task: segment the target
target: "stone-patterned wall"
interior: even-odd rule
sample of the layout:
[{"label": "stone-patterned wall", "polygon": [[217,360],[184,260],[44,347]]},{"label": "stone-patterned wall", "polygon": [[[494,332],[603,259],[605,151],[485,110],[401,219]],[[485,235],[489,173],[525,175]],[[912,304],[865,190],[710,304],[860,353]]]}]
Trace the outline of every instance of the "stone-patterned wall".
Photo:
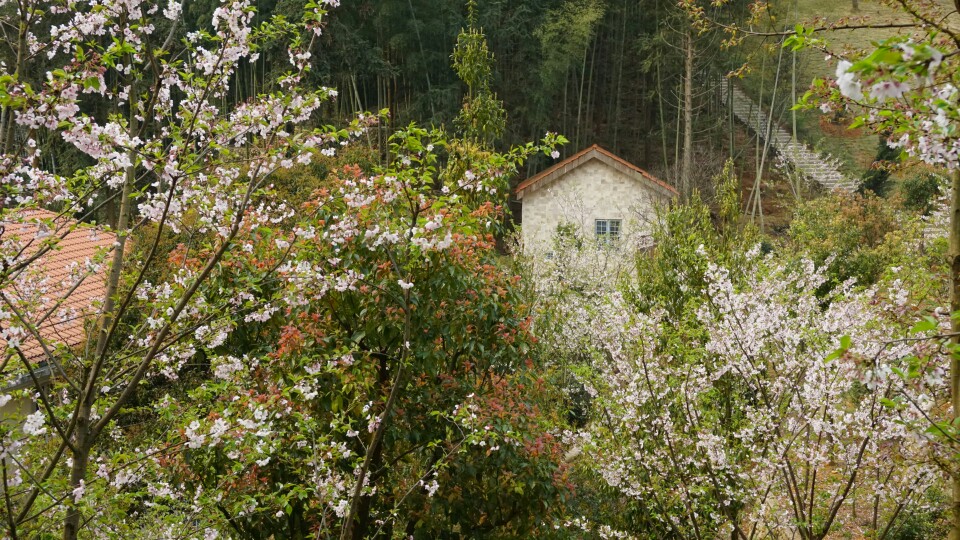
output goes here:
[{"label": "stone-patterned wall", "polygon": [[621,242],[644,244],[656,215],[653,205],[668,204],[669,198],[644,185],[641,181],[634,179],[596,159],[592,159],[549,184],[524,193],[522,200],[522,236],[525,249],[549,249],[552,236],[560,223],[571,223],[579,226],[585,238],[593,238],[595,234],[594,224],[596,219],[622,219]]}]

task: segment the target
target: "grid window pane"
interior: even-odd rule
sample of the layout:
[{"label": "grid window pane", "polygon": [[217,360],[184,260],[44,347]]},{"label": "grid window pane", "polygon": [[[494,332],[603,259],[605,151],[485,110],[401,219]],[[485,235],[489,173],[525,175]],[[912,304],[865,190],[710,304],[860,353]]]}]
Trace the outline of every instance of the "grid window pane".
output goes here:
[{"label": "grid window pane", "polygon": [[595,232],[598,245],[603,245],[618,241],[621,234],[621,220],[617,219],[597,219],[595,222]]},{"label": "grid window pane", "polygon": [[621,220],[608,220],[608,231],[609,237],[613,240],[617,240],[620,236],[621,224]]},{"label": "grid window pane", "polygon": [[595,223],[596,233],[597,237],[604,237],[608,234],[607,224],[608,226],[607,220],[596,220]]}]

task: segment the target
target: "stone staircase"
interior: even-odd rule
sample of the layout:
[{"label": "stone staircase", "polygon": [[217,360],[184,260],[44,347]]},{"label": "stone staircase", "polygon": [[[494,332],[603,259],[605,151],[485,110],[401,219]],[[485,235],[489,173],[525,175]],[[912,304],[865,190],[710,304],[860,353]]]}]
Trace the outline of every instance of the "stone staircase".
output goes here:
[{"label": "stone staircase", "polygon": [[720,84],[721,99],[724,104],[728,104],[728,92],[732,92],[731,101],[734,116],[765,140],[800,172],[805,177],[831,191],[837,189],[854,192],[858,186],[858,181],[844,176],[838,169],[836,165],[824,159],[803,143],[793,140],[792,135],[775,122],[768,128],[768,114],[730,80]]},{"label": "stone staircase", "polygon": [[[765,140],[769,139],[769,143],[800,172],[808,179],[819,184],[828,190],[838,189],[850,192],[857,190],[859,182],[844,176],[838,169],[835,164],[825,160],[803,143],[793,140],[791,134],[774,122],[768,131],[768,115],[752,99],[730,81],[720,84],[720,94],[722,101],[726,106],[728,90],[732,90],[732,107],[734,116]],[[946,237],[947,229],[945,216],[937,217],[933,215],[923,228],[923,235],[927,240]]]}]

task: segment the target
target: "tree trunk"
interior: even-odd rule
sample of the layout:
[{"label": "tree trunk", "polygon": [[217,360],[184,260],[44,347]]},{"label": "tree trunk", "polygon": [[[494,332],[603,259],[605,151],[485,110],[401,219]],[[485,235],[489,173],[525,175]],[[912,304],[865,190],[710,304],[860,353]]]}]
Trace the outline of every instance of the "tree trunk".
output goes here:
[{"label": "tree trunk", "polygon": [[[91,428],[91,412],[100,386],[97,382],[103,357],[107,348],[110,329],[114,320],[115,299],[121,278],[125,247],[129,226],[131,207],[131,193],[136,179],[134,165],[126,169],[119,204],[119,216],[116,224],[117,240],[108,277],[101,318],[98,322],[96,346],[90,363],[85,370],[79,405],[70,482],[70,488],[74,490],[80,489],[85,479],[91,450],[96,440],[96,434]],[[79,531],[80,517],[74,500],[65,518],[63,540],[76,540]],[[136,116],[136,88],[132,87],[130,93],[130,109],[128,131],[131,138],[138,135],[139,126]],[[136,155],[130,150],[129,155],[130,163],[135,163]]]},{"label": "tree trunk", "polygon": [[427,96],[431,114],[431,121],[436,121],[437,118],[432,91],[432,85],[428,66],[426,66],[426,57],[422,39],[420,34],[419,25],[412,0],[408,0],[408,5],[410,10],[412,22],[419,48],[420,56],[420,61],[424,63],[425,68],[423,71],[425,76],[427,87]]},{"label": "tree trunk", "polygon": [[683,65],[684,70],[683,87],[683,161],[680,168],[680,179],[681,193],[684,199],[688,198],[693,187],[693,181],[690,177],[693,173],[693,36],[688,28],[684,41],[684,46],[686,53]]},{"label": "tree trunk", "polygon": [[[365,536],[368,521],[372,495],[363,496],[362,491],[368,472],[377,468],[377,464],[381,463],[383,448],[383,437],[399,392],[404,373],[404,356],[397,363],[396,372],[389,390],[389,394],[386,401],[377,426],[357,476],[351,499],[351,504],[342,526],[340,540],[355,540]],[[382,359],[383,364],[380,370],[381,382],[385,385],[387,359]],[[407,328],[404,336],[406,342],[409,337],[409,310],[407,316]],[[408,295],[405,300],[409,300]]]},{"label": "tree trunk", "polygon": [[[597,51],[600,47],[600,41],[598,38],[593,44],[589,68],[589,75],[587,81],[586,97],[585,99],[586,107],[584,111],[583,123],[587,125],[590,133],[595,133],[592,120],[595,116],[593,112],[594,110],[593,100],[595,99],[594,84],[595,86],[594,78],[596,75],[596,61]],[[583,140],[585,147],[589,142],[590,144],[598,142],[592,139],[588,141],[585,137]]]},{"label": "tree trunk", "polygon": [[681,194],[684,200],[688,199],[692,189],[692,174],[693,166],[692,162],[693,140],[693,101],[692,97],[694,53],[693,48],[693,39],[689,28],[685,36],[685,65],[683,95],[683,123],[683,148],[681,170]]},{"label": "tree trunk", "polygon": [[[22,83],[25,76],[26,67],[27,45],[27,38],[29,34],[29,21],[27,12],[23,9],[19,9],[20,17],[17,42],[16,59],[16,69],[14,77],[18,83]],[[14,142],[15,124],[15,116],[9,107],[4,107],[3,112],[2,136],[2,150],[4,154],[10,153]]]},{"label": "tree trunk", "polygon": [[[86,471],[89,458],[89,451],[91,443],[90,435],[90,416],[92,399],[85,399],[81,405],[76,426],[76,434],[75,441],[76,451],[72,453],[73,461],[71,469],[70,485],[75,490],[79,489],[86,476]],[[65,519],[63,535],[63,540],[77,540],[80,524],[80,514],[76,506],[78,498],[72,493],[69,497],[70,501],[70,507]]]},{"label": "tree trunk", "polygon": [[588,40],[583,53],[578,95],[577,114],[575,144],[575,148],[579,150],[581,147],[581,136],[582,128],[581,119],[584,97],[584,90],[586,77],[587,61],[590,44],[589,40]]},{"label": "tree trunk", "polygon": [[[956,170],[953,175],[951,190],[951,206],[949,228],[950,288],[951,335],[950,342],[953,347],[960,347],[960,320],[956,319],[956,314],[960,309],[960,170]],[[951,473],[952,501],[951,532],[949,536],[950,540],[960,540],[960,472],[955,469]],[[951,392],[954,426],[960,416],[960,359],[955,352],[951,357]]]},{"label": "tree trunk", "polygon": [[733,109],[733,80],[722,80],[721,84],[726,85],[727,90],[726,99],[726,103],[728,119],[728,159],[733,160],[735,156],[735,115]]},{"label": "tree trunk", "polygon": [[[371,523],[370,516],[375,494],[369,494],[362,497],[359,502],[355,520],[353,525],[352,536],[352,540],[365,540],[371,532],[370,529]],[[376,441],[376,446],[371,457],[371,463],[370,470],[377,471],[383,466],[383,444],[382,438]],[[373,474],[371,474],[371,483],[374,483]]]},{"label": "tree trunk", "polygon": [[[107,345],[107,337],[112,320],[114,299],[120,281],[124,247],[130,207],[129,199],[134,175],[132,170],[128,170],[121,197],[119,222],[117,226],[118,234],[118,245],[116,246],[108,280],[103,316],[100,325],[97,345],[91,364],[85,372],[83,390],[79,398],[81,402],[78,412],[71,473],[70,486],[73,490],[81,490],[85,479],[91,450],[96,438],[91,429],[91,412],[98,390],[97,380],[102,357]],[[80,515],[76,507],[78,497],[74,497],[64,523],[63,540],[76,540],[79,532],[80,522]]]},{"label": "tree trunk", "polygon": [[[613,124],[613,139],[612,146],[614,151],[618,150],[619,133],[623,72],[623,67],[626,47],[627,31],[627,19],[628,1],[624,0],[621,15],[623,19],[618,44],[618,54],[615,99],[612,103],[613,113],[608,116],[608,122]],[[645,138],[645,142],[649,143],[649,138]],[[645,108],[648,112],[650,108]]]}]

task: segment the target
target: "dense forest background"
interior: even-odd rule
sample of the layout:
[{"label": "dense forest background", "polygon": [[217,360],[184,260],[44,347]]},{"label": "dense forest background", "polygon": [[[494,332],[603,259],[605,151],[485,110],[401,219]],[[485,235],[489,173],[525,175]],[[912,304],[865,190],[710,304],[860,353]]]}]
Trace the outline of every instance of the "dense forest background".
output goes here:
[{"label": "dense forest background", "polygon": [[[334,88],[338,94],[313,120],[319,125],[339,124],[362,113],[387,112],[377,129],[367,136],[366,146],[386,164],[389,134],[412,123],[452,129],[472,90],[457,71],[453,57],[460,33],[468,26],[481,34],[493,60],[483,78],[497,107],[505,112],[504,130],[491,141],[498,151],[555,131],[571,142],[560,149],[561,159],[596,143],[688,192],[695,186],[708,193],[726,158],[734,158],[746,207],[774,230],[785,231],[790,216],[788,183],[777,180],[772,153],[756,135],[736,123],[719,90],[730,75],[766,109],[773,108],[774,122],[791,127],[800,139],[814,146],[821,137],[851,165],[846,172],[859,177],[872,163],[877,142],[872,138],[847,152],[848,136],[832,137],[820,129],[816,113],[794,115],[788,111],[818,70],[810,70],[810,57],[783,52],[782,37],[752,37],[733,44],[719,26],[706,28],[692,24],[690,16],[673,0],[537,0],[468,2],[463,0],[372,0],[339,4],[325,20],[320,44],[310,59],[309,84]],[[239,65],[219,106],[226,108],[273,89],[270,85],[289,68],[286,48],[268,36],[254,58]],[[185,36],[212,30],[208,27],[219,1],[200,0],[183,4],[183,24],[172,25],[158,16],[155,47],[169,46],[175,56]],[[712,22],[736,24],[751,18],[768,30],[784,30],[798,14],[796,3],[773,8],[781,12],[752,13],[746,0],[735,0],[719,6],[703,7]],[[68,173],[91,163],[81,152],[55,138],[41,137],[43,166],[54,172]],[[301,15],[303,3],[296,0],[260,0],[253,3],[255,26],[280,15],[295,23]],[[542,155],[528,161],[513,182],[519,182],[552,164],[553,160]],[[101,117],[120,110],[105,101],[99,111],[83,110]],[[116,209],[105,203],[101,218],[112,223]],[[39,84],[45,68],[24,76]],[[17,65],[18,59],[10,52],[2,53],[7,65]],[[66,15],[52,15],[54,24],[66,21]],[[110,71],[105,84],[118,85]]]},{"label": "dense forest background", "polygon": [[[749,19],[769,35],[733,40],[717,26],[707,28],[693,24],[689,15],[673,0],[537,0],[468,2],[463,0],[371,0],[338,4],[325,20],[320,44],[310,59],[309,84],[334,88],[338,93],[313,120],[319,125],[339,124],[363,112],[387,112],[365,145],[386,164],[389,134],[411,123],[452,129],[471,91],[455,68],[453,55],[462,29],[469,27],[481,33],[493,59],[484,78],[497,105],[505,112],[504,130],[492,142],[499,151],[555,131],[571,141],[560,149],[561,159],[596,143],[686,191],[695,186],[708,193],[726,158],[734,158],[747,210],[766,229],[783,232],[788,225],[795,196],[775,166],[773,154],[755,134],[736,122],[719,89],[730,77],[782,125],[817,152],[838,158],[845,175],[863,178],[884,151],[875,138],[848,131],[842,118],[826,125],[819,111],[789,111],[814,77],[830,74],[819,53],[784,51],[781,33],[795,21],[825,11],[844,16],[852,7],[815,1],[784,3],[755,14],[745,0],[703,7],[710,21],[735,25]],[[280,36],[265,39],[256,58],[240,64],[220,105],[226,109],[267,91],[290,65]],[[183,25],[157,17],[156,47],[167,44],[175,56],[185,36],[207,30],[219,1],[200,0],[183,5]],[[89,159],[61,140],[40,135],[45,169],[65,174],[91,163]],[[282,16],[295,23],[304,4],[296,0],[257,0],[254,25]],[[514,183],[553,164],[551,158],[542,155],[528,161]],[[85,104],[84,112],[102,117],[120,110],[106,100],[100,105]],[[49,67],[40,61],[20,76],[38,85]],[[0,54],[8,66],[18,65],[14,46]],[[106,203],[102,218],[112,223],[115,208]],[[66,21],[66,13],[48,17],[54,25]],[[117,85],[116,76],[108,71],[106,85]],[[4,118],[4,132],[12,128],[12,118]]]},{"label": "dense forest background", "polygon": [[[538,137],[548,130],[561,133],[572,141],[563,151],[566,156],[592,144],[600,144],[636,164],[667,174],[681,152],[685,60],[689,47],[693,61],[693,142],[707,146],[724,118],[712,86],[704,84],[741,65],[742,55],[719,49],[719,34],[692,32],[686,17],[672,0],[654,0],[642,3],[623,0],[558,0],[482,1],[471,7],[461,0],[348,1],[331,12],[311,77],[340,91],[339,99],[326,113],[339,119],[363,111],[390,110],[390,121],[383,125],[383,134],[410,122],[449,127],[461,108],[466,89],[452,67],[451,57],[460,30],[469,25],[468,12],[474,11],[474,25],[484,32],[495,59],[491,85],[507,113],[507,129],[498,144],[501,148]],[[258,91],[259,81],[271,80],[269,70],[286,63],[276,59],[281,50],[264,51],[259,60],[238,75],[244,81],[236,86],[239,100]],[[258,17],[265,19],[277,13],[296,14],[299,1],[257,1]],[[186,21],[208,20],[216,2],[208,0],[188,4]],[[717,9],[717,19],[742,17],[747,3],[741,0]],[[528,164],[528,174],[545,164],[534,160]]]}]

